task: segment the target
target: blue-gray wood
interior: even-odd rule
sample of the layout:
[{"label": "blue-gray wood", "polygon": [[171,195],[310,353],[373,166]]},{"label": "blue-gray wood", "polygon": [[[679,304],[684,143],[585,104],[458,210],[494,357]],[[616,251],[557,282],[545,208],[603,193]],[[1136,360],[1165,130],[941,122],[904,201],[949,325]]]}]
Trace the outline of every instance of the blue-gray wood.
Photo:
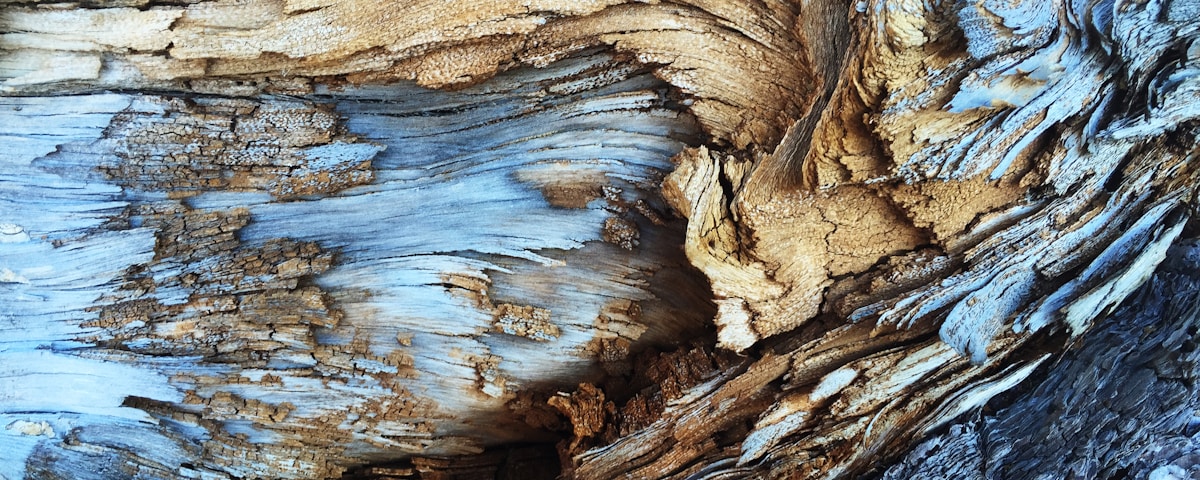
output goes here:
[{"label": "blue-gray wood", "polygon": [[1083,339],[1080,348],[1063,354],[1038,381],[992,403],[993,412],[972,414],[916,446],[900,463],[887,469],[881,478],[892,480],[922,478],[989,479],[1080,478],[1186,479],[1200,475],[1200,390],[1196,381],[1200,370],[1200,353],[1195,336],[1200,326],[1200,244],[1191,238],[1171,249],[1163,266],[1103,324]]},{"label": "blue-gray wood", "polygon": [[646,68],[631,68],[604,54],[588,54],[540,70],[526,69],[464,91],[438,92],[407,84],[321,90],[309,96],[226,97],[111,93],[74,96],[0,98],[0,134],[6,147],[0,159],[0,421],[0,477],[71,472],[75,478],[256,476],[306,478],[333,475],[353,465],[420,454],[468,454],[504,442],[544,437],[510,414],[505,404],[530,385],[568,389],[599,371],[601,356],[618,361],[636,344],[680,341],[682,333],[699,331],[708,309],[703,281],[683,273],[682,227],[655,193],[675,153],[697,139],[697,126]]}]

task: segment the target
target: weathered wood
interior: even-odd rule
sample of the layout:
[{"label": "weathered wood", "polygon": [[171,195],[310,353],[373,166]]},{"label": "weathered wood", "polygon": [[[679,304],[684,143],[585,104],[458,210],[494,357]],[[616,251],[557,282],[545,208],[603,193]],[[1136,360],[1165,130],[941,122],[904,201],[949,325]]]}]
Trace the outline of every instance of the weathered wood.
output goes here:
[{"label": "weathered wood", "polygon": [[[955,13],[867,7],[856,19],[863,26],[894,24],[901,28],[860,28],[860,54],[817,129],[834,136],[812,135],[804,151],[782,148],[778,154],[805,154],[805,182],[819,190],[794,193],[754,171],[755,165],[701,149],[687,153],[665,187],[668,198],[689,218],[688,256],[711,278],[718,305],[719,345],[741,351],[779,335],[758,363],[714,372],[718,380],[696,386],[646,430],[575,456],[580,477],[721,475],[833,478],[858,472],[1019,382],[1048,358],[1045,351],[1068,347],[1049,331],[1082,336],[1147,278],[1183,229],[1195,193],[1194,126],[1154,118],[1196,118],[1192,107],[1159,108],[1154,102],[1118,109],[1103,96],[1134,95],[1163,100],[1179,93],[1194,60],[1157,60],[1159,78],[1174,76],[1178,84],[1153,83],[1141,71],[1175,45],[1193,42],[1197,27],[1171,11],[1157,11],[1161,6],[1122,4],[1111,17],[1091,16],[1102,5],[1000,8],[989,5],[967,6]],[[1143,126],[1169,124],[1175,139],[1136,134]],[[1025,14],[1049,26],[1016,34],[1002,26],[1023,24]],[[738,431],[747,420],[755,423],[749,432],[705,443],[717,431]],[[1070,24],[1093,19],[1122,26]],[[768,156],[760,165],[790,162]],[[698,418],[720,418],[699,428]],[[953,37],[966,35],[966,49]],[[838,327],[841,318],[858,323]]]},{"label": "weathered wood", "polygon": [[[366,461],[419,454],[466,454],[506,442],[545,438],[510,414],[505,404],[528,385],[568,387],[594,374],[600,356],[619,363],[631,349],[700,328],[707,310],[703,283],[682,273],[678,226],[652,191],[670,165],[668,158],[696,135],[692,118],[673,112],[659,80],[598,53],[496,80],[508,88],[439,93],[412,86],[348,88],[301,97],[234,98],[181,95],[115,94],[5,98],[6,136],[19,144],[5,155],[8,239],[1,255],[6,274],[5,424],[46,424],[57,436],[20,436],[26,452],[13,451],[6,476],[18,477],[24,463],[63,453],[62,436],[106,435],[117,420],[181,451],[195,470],[174,472],[186,476],[217,469],[236,476],[329,476]],[[96,446],[129,457],[112,463],[155,477],[180,466],[101,442]],[[103,383],[64,375],[90,369],[102,374]],[[74,393],[49,403],[64,386]]]},{"label": "weathered wood", "polygon": [[930,478],[1114,478],[1120,472],[1128,478],[1190,478],[1200,472],[1200,441],[1196,428],[1200,421],[1196,414],[1200,402],[1195,382],[1200,358],[1194,342],[1200,304],[1196,240],[1191,240],[1176,248],[1160,270],[1111,317],[1107,327],[1091,335],[1079,349],[1066,353],[1039,383],[998,411],[964,421],[918,445],[901,463],[887,470],[884,479]]},{"label": "weathered wood", "polygon": [[[351,469],[362,478],[514,475],[546,449],[508,449],[513,442],[558,442],[565,475],[581,478],[755,477],[838,478],[883,472],[884,462],[904,459],[888,476],[960,469],[920,462],[940,444],[938,462],[961,461],[961,471],[1016,478],[1044,471],[1034,458],[1002,471],[1011,447],[1058,428],[1049,412],[1039,424],[1018,426],[1020,403],[973,424],[960,420],[1031,376],[1050,378],[1032,397],[1106,403],[1063,390],[1068,381],[1100,388],[1104,378],[1076,375],[1154,315],[1129,313],[1158,293],[1135,294],[1183,238],[1194,237],[1200,107],[1200,4],[1194,1],[914,1],[448,2],[134,2],[112,4],[7,3],[0,17],[0,253],[0,425],[0,475],[111,478],[335,477]],[[1164,435],[1150,415],[1131,423],[1086,427],[1148,446]],[[1071,464],[1082,475],[1134,466],[1115,452],[1094,465]],[[1190,405],[1167,395],[1158,407],[1180,413]],[[1163,324],[1162,339],[1176,339],[1184,322]]]}]

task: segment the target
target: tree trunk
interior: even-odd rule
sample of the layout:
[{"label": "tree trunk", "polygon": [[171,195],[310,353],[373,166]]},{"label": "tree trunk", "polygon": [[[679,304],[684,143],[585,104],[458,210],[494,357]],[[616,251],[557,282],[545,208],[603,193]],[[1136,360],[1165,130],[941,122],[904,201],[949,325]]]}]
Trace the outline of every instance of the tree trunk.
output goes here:
[{"label": "tree trunk", "polygon": [[17,0],[0,12],[0,286],[0,478],[823,478],[1180,477],[1200,471],[1196,379],[1200,252],[1195,225],[1200,94],[1200,1],[780,1],[577,2],[139,1],[44,3]]}]

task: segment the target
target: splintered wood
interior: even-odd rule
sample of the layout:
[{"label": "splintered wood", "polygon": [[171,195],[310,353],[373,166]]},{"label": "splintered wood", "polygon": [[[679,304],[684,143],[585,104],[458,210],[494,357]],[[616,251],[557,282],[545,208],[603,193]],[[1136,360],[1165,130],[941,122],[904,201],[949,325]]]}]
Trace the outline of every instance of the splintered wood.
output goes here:
[{"label": "splintered wood", "polygon": [[[9,53],[0,64],[0,93],[17,94],[144,88],[245,95],[266,91],[293,94],[295,82],[288,77],[337,79],[376,84],[407,80],[429,87],[460,87],[484,81],[498,72],[521,65],[546,66],[588,47],[605,47],[634,54],[639,63],[663,65],[654,74],[680,89],[707,132],[738,147],[774,145],[788,122],[804,108],[803,84],[810,73],[796,37],[798,6],[776,0],[754,4],[703,1],[665,4],[604,0],[580,2],[555,0],[490,2],[482,4],[430,0],[396,4],[384,2],[299,2],[265,1],[245,3],[158,4],[154,1],[132,2],[137,8],[72,9],[70,4],[8,6],[0,19],[1,47]],[[309,82],[298,82],[301,91],[313,88]]]},{"label": "splintered wood", "polygon": [[[1097,356],[1108,355],[1107,316],[1147,281],[1165,259],[1176,259],[1197,201],[1196,135],[1200,132],[1200,29],[1195,2],[981,0],[966,2],[768,0],[407,2],[333,1],[166,2],[9,3],[0,15],[0,348],[0,476],[198,478],[451,478],[563,474],[577,478],[842,478],[884,473],[898,479],[922,463],[908,451],[929,434],[926,450],[952,444],[938,458],[977,454],[987,441],[956,421],[1029,377],[1054,354],[1099,338]],[[1109,455],[1102,465],[1079,465],[1080,476],[1133,468]],[[1002,411],[991,428],[1011,437],[1046,433],[1009,424]],[[556,442],[559,450],[509,447],[514,442]],[[1158,358],[1154,365],[1170,369],[1183,360]],[[1163,408],[1187,409],[1177,394]]]},{"label": "splintered wood", "polygon": [[[955,14],[906,2],[869,2],[850,13],[852,49],[829,105],[809,132],[800,118],[777,150],[757,156],[697,148],[679,154],[679,166],[664,185],[664,195],[690,220],[685,247],[690,260],[710,278],[717,308],[718,346],[746,352],[786,353],[792,366],[763,380],[755,366],[722,370],[724,389],[745,380],[743,405],[754,404],[765,388],[775,402],[743,418],[713,413],[715,390],[709,384],[692,389],[692,402],[669,405],[655,424],[615,442],[576,453],[576,469],[586,477],[718,475],[829,478],[858,475],[907,448],[912,441],[1019,383],[1070,337],[1084,335],[1147,279],[1183,232],[1196,194],[1196,107],[1140,104],[1115,110],[1111,99],[1134,92],[1166,102],[1200,79],[1193,67],[1200,58],[1171,53],[1171,45],[1195,45],[1200,25],[1171,19],[1171,8],[1147,5],[975,2]],[[718,430],[732,433],[747,418],[756,418],[752,429],[723,442],[682,442],[692,422],[724,423]],[[798,186],[765,175],[788,166],[800,169]],[[1173,74],[1182,83],[1169,85],[1151,79]],[[1108,24],[1077,26],[1076,18]],[[1115,17],[1092,13],[1115,8]],[[1008,26],[1034,24],[1018,33]],[[660,447],[647,456],[646,443]]]}]

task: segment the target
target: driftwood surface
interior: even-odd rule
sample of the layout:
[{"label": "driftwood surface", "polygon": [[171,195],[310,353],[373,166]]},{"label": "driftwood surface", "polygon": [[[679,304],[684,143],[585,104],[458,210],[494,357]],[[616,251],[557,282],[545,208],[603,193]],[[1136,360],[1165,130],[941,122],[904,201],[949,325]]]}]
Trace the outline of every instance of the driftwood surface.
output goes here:
[{"label": "driftwood surface", "polygon": [[528,478],[559,475],[569,478],[1071,478],[1200,476],[1194,379],[1197,297],[1197,134],[1200,130],[1200,2],[1193,0],[730,1],[171,1],[0,2],[0,427],[0,478]]}]

